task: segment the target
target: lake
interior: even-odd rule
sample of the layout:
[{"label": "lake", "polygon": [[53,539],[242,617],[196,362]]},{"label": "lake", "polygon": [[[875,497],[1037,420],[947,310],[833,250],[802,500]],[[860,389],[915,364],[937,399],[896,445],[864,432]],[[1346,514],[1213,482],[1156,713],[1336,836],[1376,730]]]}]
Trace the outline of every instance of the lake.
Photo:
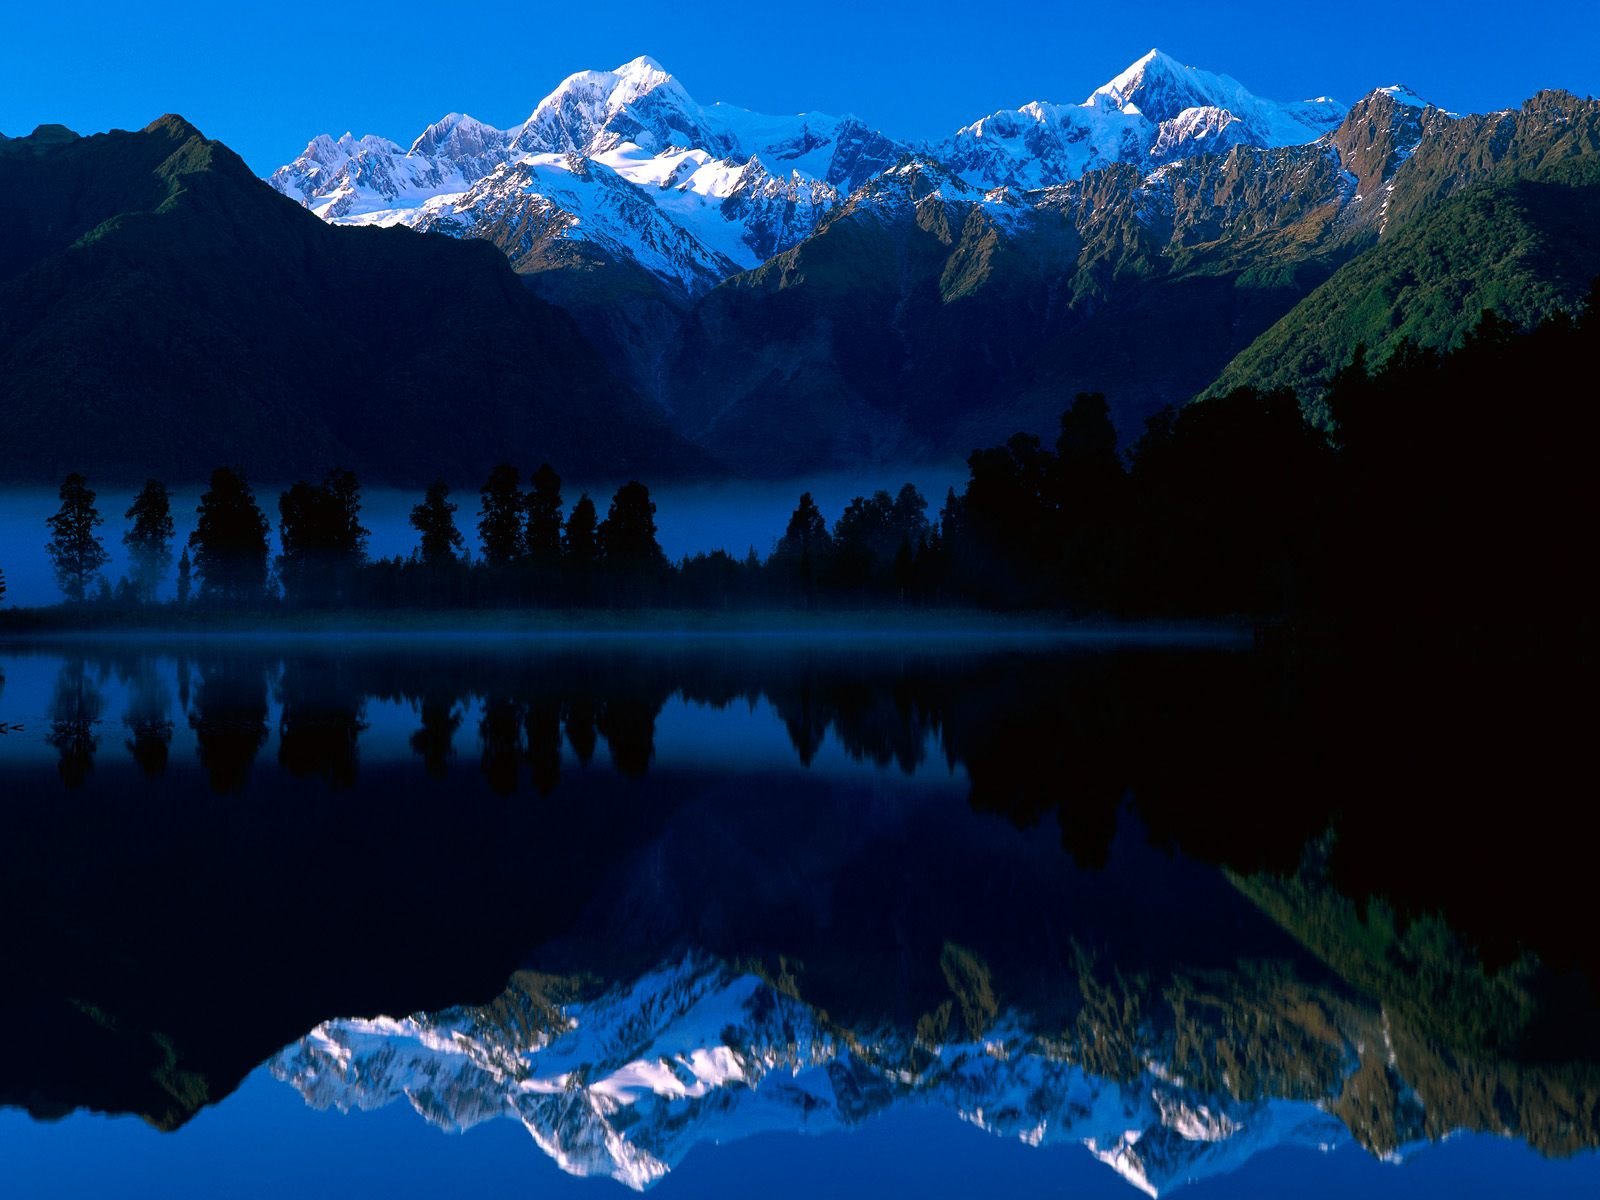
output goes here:
[{"label": "lake", "polygon": [[[1441,805],[1497,777],[1485,757],[1451,766],[1426,752],[1455,721],[1406,726],[1407,764],[1395,765],[1383,698],[1358,679],[1308,681],[1306,664],[1230,643],[1087,641],[1047,632],[983,635],[871,634],[150,638],[0,643],[1,1018],[16,1034],[0,1066],[0,1191],[9,1196],[434,1195],[509,1189],[547,1195],[1079,1194],[1093,1196],[1570,1195],[1600,1189],[1600,1047],[1594,1034],[1596,954],[1562,858],[1518,867],[1517,830],[1476,828]],[[1504,890],[1479,884],[1492,863]]]}]

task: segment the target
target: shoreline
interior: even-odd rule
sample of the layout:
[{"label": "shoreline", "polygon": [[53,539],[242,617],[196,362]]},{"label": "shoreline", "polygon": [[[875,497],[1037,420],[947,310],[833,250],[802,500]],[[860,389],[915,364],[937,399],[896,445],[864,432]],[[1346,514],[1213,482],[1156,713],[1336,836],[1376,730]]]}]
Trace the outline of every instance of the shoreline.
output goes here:
[{"label": "shoreline", "polygon": [[1072,618],[1052,613],[1010,614],[967,609],[799,611],[776,609],[722,611],[666,609],[610,610],[387,610],[375,612],[124,612],[97,614],[49,608],[0,611],[0,645],[25,645],[65,641],[270,640],[362,639],[471,640],[492,637],[522,641],[659,639],[876,641],[893,643],[991,641],[1230,647],[1248,648],[1258,641],[1259,624],[1241,619],[1146,621]]}]

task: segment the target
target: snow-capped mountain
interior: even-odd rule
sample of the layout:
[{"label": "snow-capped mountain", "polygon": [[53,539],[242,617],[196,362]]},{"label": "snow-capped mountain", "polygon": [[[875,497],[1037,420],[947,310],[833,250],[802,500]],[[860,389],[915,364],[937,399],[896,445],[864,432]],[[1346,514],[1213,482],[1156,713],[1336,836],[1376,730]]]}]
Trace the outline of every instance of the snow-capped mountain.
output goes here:
[{"label": "snow-capped mountain", "polygon": [[1029,103],[1016,110],[1002,110],[964,127],[936,149],[937,155],[959,174],[982,187],[1040,188],[1068,182],[1091,170],[1119,163],[1153,167],[1201,153],[1221,153],[1239,144],[1264,148],[1311,142],[1338,127],[1346,109],[1327,97],[1290,103],[1260,99],[1232,78],[1189,67],[1154,49],[1078,104]]},{"label": "snow-capped mountain", "polygon": [[678,289],[694,294],[792,244],[814,229],[819,218],[860,184],[898,160],[907,149],[852,118],[813,114],[772,118],[724,104],[702,106],[652,58],[640,57],[612,71],[584,71],[565,79],[520,126],[500,131],[456,113],[428,129],[405,151],[385,138],[316,137],[299,158],[271,175],[270,183],[327,219],[343,223],[403,224],[494,240],[517,261],[559,239],[577,239],[640,265]]},{"label": "snow-capped mountain", "polygon": [[1071,1062],[1065,1048],[1003,1016],[979,1038],[933,1045],[894,1030],[852,1031],[835,1028],[785,989],[707,957],[691,956],[582,1003],[562,1003],[559,982],[535,979],[513,987],[492,1005],[410,1017],[328,1021],[274,1058],[269,1068],[319,1109],[370,1110],[404,1099],[432,1124],[457,1132],[494,1118],[517,1119],[560,1168],[575,1175],[609,1177],[642,1191],[674,1169],[694,1146],[775,1130],[817,1132],[853,1127],[898,1105],[919,1104],[942,1108],[987,1131],[1033,1144],[1080,1144],[1151,1197],[1180,1184],[1233,1169],[1263,1149],[1293,1145],[1329,1149],[1350,1139],[1340,1120],[1309,1101],[1201,1096],[1153,1061],[1138,1079],[1121,1083],[1100,1079]]},{"label": "snow-capped mountain", "polygon": [[[804,239],[851,194],[916,150],[853,119],[813,114],[768,117],[722,103],[702,106],[655,60],[643,56],[610,71],[584,71],[566,78],[521,125],[503,131],[454,113],[424,131],[407,150],[382,137],[317,137],[295,161],[273,173],[270,183],[330,222],[402,224],[494,241],[525,271],[564,261],[551,251],[566,242],[583,242],[607,257],[636,263],[677,291],[695,296],[736,271],[750,269]],[[1076,179],[1086,171],[1118,162],[1154,166],[1235,145],[1276,146],[1312,140],[1336,126],[1344,111],[1326,98],[1287,105],[1260,99],[1226,76],[1197,71],[1153,50],[1078,105],[1034,104],[984,117],[940,144],[918,150],[980,190],[1040,188]]]}]

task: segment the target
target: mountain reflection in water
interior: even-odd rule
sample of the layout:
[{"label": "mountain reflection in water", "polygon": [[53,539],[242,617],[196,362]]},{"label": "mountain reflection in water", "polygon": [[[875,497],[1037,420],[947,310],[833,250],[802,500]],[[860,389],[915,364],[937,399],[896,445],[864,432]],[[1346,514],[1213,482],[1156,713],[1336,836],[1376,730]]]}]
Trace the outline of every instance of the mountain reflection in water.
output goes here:
[{"label": "mountain reflection in water", "polygon": [[[1378,760],[1350,739],[1377,712],[1259,652],[1054,643],[610,638],[566,644],[479,640],[25,646],[0,653],[0,793],[10,834],[0,849],[2,1018],[34,1033],[0,1064],[0,1102],[51,1118],[80,1107],[134,1113],[168,1130],[225,1098],[262,1061],[319,1108],[363,1109],[403,1100],[446,1129],[513,1117],[563,1169],[645,1187],[677,1166],[691,1147],[767,1130],[847,1129],[908,1106],[937,1109],[1030,1144],[1080,1143],[1146,1192],[1229,1171],[1271,1146],[1355,1144],[1384,1157],[1462,1129],[1508,1133],[1553,1156],[1600,1146],[1594,948],[1561,920],[1576,886],[1558,856],[1518,866],[1515,829],[1466,830],[1425,794],[1397,813],[1401,768],[1383,790],[1351,788]],[[1486,906],[1471,873],[1498,861],[1506,895]]]}]

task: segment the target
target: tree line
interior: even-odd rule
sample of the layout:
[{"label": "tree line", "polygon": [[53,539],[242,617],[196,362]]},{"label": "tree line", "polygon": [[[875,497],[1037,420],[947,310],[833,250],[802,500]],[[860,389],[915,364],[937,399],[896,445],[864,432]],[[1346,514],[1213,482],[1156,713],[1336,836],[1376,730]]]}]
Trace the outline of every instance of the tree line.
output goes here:
[{"label": "tree line", "polygon": [[[1562,387],[1585,387],[1600,340],[1600,284],[1583,309],[1522,332],[1487,311],[1461,346],[1442,354],[1406,342],[1378,366],[1359,349],[1309,415],[1293,391],[1245,388],[1157,414],[1124,454],[1103,395],[1079,394],[1064,411],[1053,445],[1030,433],[972,453],[963,491],[950,490],[936,513],[913,485],[854,498],[831,524],[807,492],[766,556],[710,551],[669,563],[657,539],[654,500],[637,480],[618,488],[603,518],[587,494],[567,508],[557,470],[542,463],[526,481],[512,464],[498,465],[479,488],[475,554],[469,551],[447,483],[432,483],[409,516],[419,541],[409,557],[370,558],[359,481],[344,469],[280,495],[275,556],[270,525],[242,472],[215,470],[177,564],[177,603],[222,607],[466,607],[966,605],[1134,617],[1189,615],[1384,621],[1556,611],[1586,622],[1571,537],[1593,507],[1580,454],[1591,442],[1593,406],[1563,403]],[[94,493],[76,473],[63,482],[47,545],[65,599],[151,604],[173,567],[171,495],[159,481],[148,482],[126,513],[129,575],[112,587]]]}]

